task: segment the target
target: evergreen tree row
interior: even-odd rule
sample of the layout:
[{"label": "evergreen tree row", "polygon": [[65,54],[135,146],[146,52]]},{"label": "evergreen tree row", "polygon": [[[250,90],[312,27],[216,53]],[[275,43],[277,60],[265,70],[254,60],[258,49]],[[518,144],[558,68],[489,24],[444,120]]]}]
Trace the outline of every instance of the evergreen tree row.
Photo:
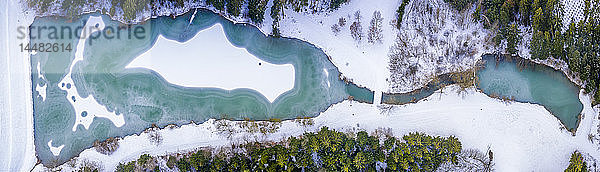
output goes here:
[{"label": "evergreen tree row", "polygon": [[[430,136],[420,133],[411,133],[400,138],[388,136],[382,140],[363,131],[356,133],[343,133],[323,127],[319,132],[308,132],[298,137],[289,137],[287,141],[274,143],[260,143],[256,142],[232,147],[232,152],[214,154],[207,149],[177,157],[171,155],[167,161],[168,168],[177,168],[181,171],[300,171],[316,171],[320,170],[333,171],[374,171],[378,170],[395,171],[434,171],[442,164],[446,162],[457,163],[457,155],[461,152],[462,146],[458,139],[452,136],[448,137],[438,137]],[[141,155],[140,160],[118,165],[117,171],[131,171],[137,169],[145,170],[153,166],[145,164],[149,161],[147,155]],[[159,170],[159,167],[155,166],[149,169]]]},{"label": "evergreen tree row", "polygon": [[600,0],[585,0],[584,19],[576,23],[571,23],[566,31],[563,35],[564,44],[561,57],[568,62],[570,70],[578,73],[581,80],[584,81],[586,92],[594,92],[594,104],[600,103],[600,24]]}]

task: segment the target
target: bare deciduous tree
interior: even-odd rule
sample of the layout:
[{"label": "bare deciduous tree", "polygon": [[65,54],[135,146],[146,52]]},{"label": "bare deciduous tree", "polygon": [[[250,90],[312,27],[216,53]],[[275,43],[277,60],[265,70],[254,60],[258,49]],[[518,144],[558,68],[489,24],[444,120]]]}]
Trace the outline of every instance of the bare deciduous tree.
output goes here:
[{"label": "bare deciduous tree", "polygon": [[341,29],[338,24],[333,24],[335,25],[332,25],[331,29],[333,33],[337,36],[338,34],[341,30]]},{"label": "bare deciduous tree", "polygon": [[359,42],[362,40],[363,36],[362,28],[360,19],[361,19],[360,11],[356,11],[354,15],[355,21],[351,24],[350,29],[351,35],[353,39]]},{"label": "bare deciduous tree", "polygon": [[148,138],[150,141],[152,143],[156,145],[157,145],[161,144],[163,139],[162,135],[160,135],[159,130],[157,128],[153,128],[149,130],[148,134]]},{"label": "bare deciduous tree", "polygon": [[338,20],[338,24],[340,27],[344,27],[346,24],[346,19],[344,17],[340,17]]},{"label": "bare deciduous tree", "polygon": [[370,26],[368,32],[367,38],[369,43],[382,43],[383,41],[382,27],[383,19],[380,12],[379,11],[375,11],[373,14],[373,17],[371,21],[370,22]]}]

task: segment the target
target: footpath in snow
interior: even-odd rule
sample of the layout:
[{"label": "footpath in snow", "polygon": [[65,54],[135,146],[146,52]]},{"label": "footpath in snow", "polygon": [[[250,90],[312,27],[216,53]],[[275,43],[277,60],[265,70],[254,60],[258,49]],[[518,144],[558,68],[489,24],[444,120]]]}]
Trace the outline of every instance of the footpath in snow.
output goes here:
[{"label": "footpath in snow", "polygon": [[0,146],[0,171],[28,171],[34,166],[37,160],[35,156],[33,129],[33,113],[32,96],[29,54],[21,52],[18,44],[22,43],[26,44],[28,39],[17,39],[17,29],[20,27],[28,27],[33,21],[33,16],[31,13],[27,14],[22,14],[21,4],[17,1],[0,1],[0,42],[0,78]]}]

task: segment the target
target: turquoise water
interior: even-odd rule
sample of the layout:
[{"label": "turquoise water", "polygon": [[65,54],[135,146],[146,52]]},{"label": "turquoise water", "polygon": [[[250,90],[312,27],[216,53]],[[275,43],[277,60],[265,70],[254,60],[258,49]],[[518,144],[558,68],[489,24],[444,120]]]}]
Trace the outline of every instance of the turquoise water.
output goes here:
[{"label": "turquoise water", "polygon": [[[482,58],[485,63],[485,67],[477,72],[479,80],[478,86],[485,94],[497,97],[511,98],[517,101],[539,104],[543,106],[556,117],[569,129],[577,128],[578,118],[583,108],[582,103],[578,100],[579,88],[573,83],[561,72],[553,69],[547,66],[536,64],[519,58],[515,59],[504,59],[500,58],[496,61],[495,55],[484,55]],[[449,74],[445,74],[438,77],[440,81],[439,83],[429,83],[426,87],[407,93],[400,93],[396,94],[384,93],[382,97],[382,102],[388,104],[404,104],[418,101],[431,95],[443,85],[454,84],[449,77]]]},{"label": "turquoise water", "polygon": [[416,102],[420,100],[430,96],[443,86],[453,84],[455,83],[450,79],[450,74],[443,74],[438,77],[439,82],[435,83],[429,82],[425,87],[406,93],[383,93],[381,102],[387,104],[394,104],[398,105]]},{"label": "turquoise water", "polygon": [[[487,55],[482,57],[486,65],[482,70],[478,71],[479,83],[479,87],[484,93],[495,96],[512,98],[517,101],[522,102],[528,102],[542,105],[555,116],[569,129],[573,129],[577,127],[578,117],[582,110],[583,106],[578,97],[579,93],[579,88],[573,83],[561,72],[553,69],[547,66],[536,64],[519,58],[513,59],[506,59],[500,56]],[[495,58],[498,57],[498,62]]]},{"label": "turquoise water", "polygon": [[[75,122],[75,113],[66,96],[66,92],[58,88],[58,84],[67,73],[75,51],[56,53],[38,53],[31,58],[34,107],[34,122],[36,151],[42,162],[47,165],[64,162],[92,145],[95,140],[103,140],[110,137],[123,136],[138,133],[154,124],[161,126],[169,124],[186,124],[193,120],[199,122],[212,118],[222,118],[264,120],[271,118],[289,119],[297,117],[314,116],[327,109],[330,105],[344,100],[351,96],[356,100],[369,103],[373,102],[373,92],[342,81],[338,70],[328,59],[324,52],[313,45],[297,39],[275,38],[267,37],[256,28],[245,24],[235,24],[209,11],[200,10],[195,14],[191,12],[176,18],[160,17],[136,26],[141,26],[147,31],[144,39],[108,39],[101,37],[86,45],[84,60],[75,64],[72,76],[80,96],[85,97],[91,95],[109,110],[122,114],[125,119],[125,126],[117,127],[106,118],[95,118],[88,131],[81,124],[74,133],[71,129]],[[271,104],[261,93],[248,89],[225,90],[214,88],[184,87],[170,84],[152,70],[142,68],[124,69],[137,56],[151,48],[158,35],[181,42],[191,39],[196,33],[217,23],[221,23],[229,41],[234,45],[243,48],[260,59],[275,64],[293,64],[295,71],[295,81],[293,89],[282,94]],[[88,16],[101,16],[106,26],[118,27],[121,23],[110,20],[108,16],[96,14],[88,14],[72,20],[53,17],[36,18],[31,26],[68,26],[73,28],[85,25]],[[42,37],[31,42],[50,43],[71,43],[74,49],[79,40],[75,38],[51,39]],[[59,156],[52,155],[47,145],[51,139],[54,146],[65,145]],[[38,85],[48,85],[45,102],[34,89]],[[36,67],[39,62],[41,67],[40,71],[45,78],[41,80]],[[194,14],[194,21],[188,23]]]}]

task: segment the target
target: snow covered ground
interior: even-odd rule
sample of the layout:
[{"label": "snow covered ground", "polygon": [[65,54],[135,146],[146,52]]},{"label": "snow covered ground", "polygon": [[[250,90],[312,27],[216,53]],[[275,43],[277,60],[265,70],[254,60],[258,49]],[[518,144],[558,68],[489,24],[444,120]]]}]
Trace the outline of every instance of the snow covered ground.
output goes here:
[{"label": "snow covered ground", "polygon": [[491,42],[492,35],[489,31],[484,29],[482,24],[472,19],[473,8],[459,12],[451,8],[448,4],[441,0],[421,0],[417,1],[410,1],[405,10],[395,52],[391,53],[390,60],[398,63],[401,66],[391,74],[391,81],[390,88],[392,92],[407,92],[421,87],[431,80],[431,76],[437,75],[450,72],[460,72],[472,67],[476,61],[480,59],[483,54],[490,53],[497,51]]},{"label": "snow covered ground", "polygon": [[[344,77],[360,86],[364,86],[376,92],[386,91],[388,87],[386,80],[390,75],[387,69],[388,58],[387,57],[389,47],[394,42],[395,36],[397,30],[389,22],[395,19],[395,12],[398,5],[396,1],[350,1],[339,9],[329,13],[308,14],[295,12],[291,8],[284,11],[285,17],[280,22],[281,35],[287,37],[298,38],[314,44],[319,47],[330,57],[332,62],[340,71]],[[380,11],[383,17],[382,33],[383,35],[383,42],[374,44],[368,43],[366,38],[368,26],[374,11]],[[354,21],[354,12],[360,11],[364,38],[359,43],[352,38],[349,27]],[[339,18],[344,18],[346,23],[339,33],[333,33],[331,26],[338,23]],[[269,15],[265,20],[262,29],[265,33],[270,33],[272,20]],[[270,8],[265,13],[270,14]]]},{"label": "snow covered ground", "polygon": [[[278,141],[286,137],[299,135],[306,131],[314,131],[323,126],[340,131],[355,131],[364,130],[371,132],[381,128],[389,128],[395,136],[400,136],[413,132],[423,132],[428,134],[445,136],[456,135],[463,144],[463,149],[474,149],[485,150],[489,147],[493,152],[496,171],[561,171],[567,167],[570,154],[576,150],[587,153],[596,159],[600,158],[599,146],[587,140],[587,135],[594,126],[590,125],[597,116],[598,110],[591,109],[589,97],[581,94],[580,98],[585,105],[583,113],[584,117],[575,136],[561,128],[560,122],[541,106],[524,103],[507,103],[497,99],[493,99],[473,89],[458,94],[458,86],[451,86],[442,93],[438,92],[426,99],[414,104],[395,106],[389,111],[383,111],[376,105],[347,101],[334,105],[314,119],[314,126],[303,126],[292,120],[283,121],[279,130],[274,134],[248,133],[234,124],[241,122],[230,121],[234,134],[229,138],[224,134],[219,134],[214,119],[201,124],[190,124],[174,129],[166,128],[158,131],[163,138],[162,143],[157,145],[151,142],[147,133],[125,137],[119,141],[120,147],[111,155],[104,155],[91,148],[84,151],[76,158],[77,162],[89,161],[99,163],[105,170],[112,171],[121,162],[136,160],[141,154],[162,155],[191,151],[197,148],[206,146],[219,147],[247,141]],[[68,162],[58,168],[71,169]],[[43,171],[43,167],[39,164],[34,171]]]},{"label": "snow covered ground", "polygon": [[572,21],[576,23],[584,18],[583,14],[584,15],[585,4],[584,0],[562,0],[560,1],[563,6],[563,15],[562,17],[563,31],[567,29],[568,29],[569,25]]},{"label": "snow covered ground", "polygon": [[24,13],[18,1],[0,1],[0,42],[0,78],[0,146],[0,171],[28,171],[35,165],[36,161],[33,136],[33,117],[31,81],[29,54],[21,52],[19,44],[29,42],[26,40],[17,38],[17,27],[28,27],[33,21],[33,17],[32,13]]},{"label": "snow covered ground", "polygon": [[[430,0],[410,1],[406,8],[401,28],[397,29],[395,25],[396,11],[401,1],[373,0],[375,1],[351,1],[332,12],[312,14],[298,13],[290,9],[286,9],[284,19],[280,21],[281,32],[282,36],[302,39],[322,48],[330,57],[332,61],[339,69],[343,76],[360,86],[364,86],[376,92],[408,92],[423,86],[430,80],[431,75],[464,70],[473,65],[476,60],[480,59],[482,54],[495,52],[495,49],[488,44],[490,38],[488,31],[484,30],[482,25],[473,21],[470,15],[474,9],[468,10],[463,13],[453,10],[441,0]],[[349,27],[355,21],[354,14],[359,11],[361,15],[362,31],[366,37],[374,11],[382,12],[383,20],[382,31],[383,39],[382,43],[370,43],[364,38],[360,42],[353,39]],[[389,55],[397,42],[402,45],[399,49],[407,51],[402,54],[402,60],[405,64],[400,68],[408,70],[408,66],[417,66],[416,70],[412,77],[398,82],[390,82],[395,77],[408,78],[408,76],[390,73],[388,66],[390,60]],[[337,23],[341,17],[346,20],[346,26],[340,27],[340,32],[332,32],[332,26]],[[270,32],[272,18],[267,17],[262,27],[262,31]],[[267,14],[271,12],[267,10]]]},{"label": "snow covered ground", "polygon": [[236,47],[228,41],[224,32],[223,28],[219,23],[199,32],[191,39],[185,42],[181,43],[174,40],[169,40],[160,35],[158,39],[151,49],[137,57],[126,68],[131,68],[140,67],[150,69],[158,73],[170,83],[177,85],[189,87],[210,87],[231,90],[238,88],[247,88],[255,90],[264,95],[268,100],[272,102],[281,94],[293,88],[295,79],[295,73],[293,65],[289,64],[272,64],[259,59],[243,48]]}]

